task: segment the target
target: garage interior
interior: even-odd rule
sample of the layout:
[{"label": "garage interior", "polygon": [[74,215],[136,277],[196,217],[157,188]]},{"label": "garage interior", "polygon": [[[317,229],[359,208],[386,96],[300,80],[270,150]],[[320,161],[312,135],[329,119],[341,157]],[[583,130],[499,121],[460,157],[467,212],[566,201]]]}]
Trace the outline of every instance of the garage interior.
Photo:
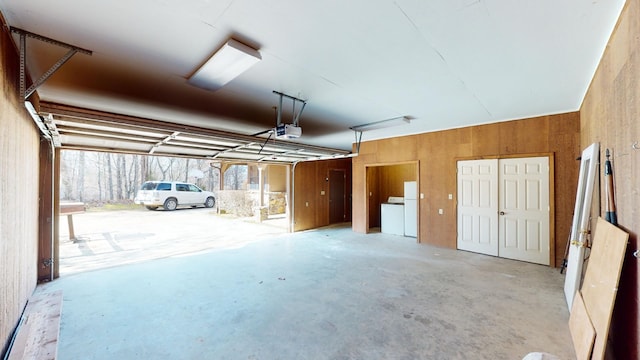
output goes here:
[{"label": "garage interior", "polygon": [[[377,3],[321,4],[288,1],[278,4],[250,1],[186,2],[149,1],[93,4],[70,0],[49,7],[34,1],[0,0],[2,91],[0,107],[0,285],[0,338],[6,353],[30,297],[44,289],[65,288],[60,344],[81,312],[98,310],[76,306],[69,296],[83,296],[62,284],[80,285],[104,274],[93,272],[66,279],[55,279],[56,235],[59,227],[56,170],[62,148],[195,157],[289,166],[291,233],[279,241],[239,249],[251,266],[220,304],[207,297],[200,279],[216,269],[205,256],[227,261],[223,253],[202,254],[201,264],[183,274],[200,292],[195,304],[204,312],[224,311],[218,332],[257,318],[258,314],[239,309],[265,310],[258,327],[225,338],[227,357],[282,358],[462,358],[523,357],[522,350],[555,352],[562,358],[573,356],[558,268],[562,263],[573,216],[580,151],[595,142],[613,152],[618,227],[629,234],[607,344],[607,358],[639,358],[638,291],[638,149],[640,1],[600,3],[571,1],[529,4],[500,1],[385,1]],[[546,156],[552,163],[548,267],[457,251],[457,160]],[[398,240],[376,232],[378,206],[406,180],[418,181],[418,237]],[[200,68],[217,50],[236,43],[258,52],[257,64],[223,85],[203,84],[196,78]],[[506,329],[493,314],[514,304],[505,290],[515,280],[534,283],[536,304],[545,315],[527,318],[505,309]],[[346,174],[351,228],[322,228],[332,223],[328,181],[333,170]],[[437,307],[433,301],[467,300],[458,309],[484,295],[494,301],[468,308],[487,333],[477,344],[451,311]],[[195,357],[188,349],[210,353],[224,344],[193,337],[199,347],[179,342],[177,358]],[[298,331],[285,340],[277,333],[292,324],[275,317],[284,298],[293,300],[288,318],[296,323]],[[181,318],[198,315],[178,307],[158,292],[158,311]],[[268,300],[261,309],[243,293],[260,284]],[[109,309],[123,314],[103,330],[111,333],[132,315],[124,304]],[[599,190],[591,212],[592,222],[604,215],[605,191]],[[327,352],[322,338],[329,333],[346,338],[335,352]],[[134,287],[137,275],[162,273],[155,262],[136,265],[140,273],[130,273]],[[308,319],[308,300],[321,294],[330,298]],[[88,343],[68,343],[66,351],[77,345],[87,358],[101,358]],[[343,249],[353,267],[328,266]],[[162,327],[162,314],[129,322]],[[241,348],[243,334],[259,338],[256,347]],[[116,354],[124,347],[141,351],[140,344],[107,344]],[[276,133],[287,125],[303,130],[301,136]],[[498,338],[512,327],[526,339]],[[164,357],[150,352],[133,352],[122,357]],[[371,331],[386,320],[394,327],[385,331]],[[152,277],[148,286],[157,291],[161,278]],[[234,280],[218,272],[220,284]],[[186,258],[166,259],[177,266]],[[121,283],[112,283],[113,289],[126,290]],[[304,272],[317,269],[319,278]],[[146,293],[133,300],[148,301]],[[538,340],[549,349],[534,347]],[[602,169],[596,182],[604,183]],[[498,289],[486,294],[488,284]],[[447,346],[431,343],[433,337]]]}]

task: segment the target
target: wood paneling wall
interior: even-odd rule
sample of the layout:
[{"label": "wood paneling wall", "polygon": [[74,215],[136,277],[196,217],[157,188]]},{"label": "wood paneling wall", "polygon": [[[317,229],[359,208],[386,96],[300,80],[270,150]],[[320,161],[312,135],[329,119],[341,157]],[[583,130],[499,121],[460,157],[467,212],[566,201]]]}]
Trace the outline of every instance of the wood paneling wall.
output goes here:
[{"label": "wood paneling wall", "polygon": [[38,187],[40,142],[38,131],[19,97],[18,75],[19,71],[18,54],[0,14],[0,345],[4,354],[11,335],[20,317],[27,300],[35,289],[37,277],[38,242]]},{"label": "wood paneling wall", "polygon": [[[294,197],[293,203],[294,207],[293,211],[294,221],[293,231],[300,231],[330,225],[329,214],[329,171],[333,169],[340,170],[345,170],[347,178],[346,180],[347,188],[347,221],[351,221],[351,189],[349,185],[351,182],[351,158],[344,159],[302,162],[293,167]],[[323,190],[325,195],[321,194]]]},{"label": "wood paneling wall", "polygon": [[[604,159],[604,149],[609,148],[612,153],[618,223],[621,228],[630,233],[630,240],[624,262],[614,310],[610,339],[609,352],[619,359],[640,359],[639,280],[639,260],[632,255],[639,248],[638,233],[640,229],[640,150],[632,149],[632,145],[640,140],[640,0],[629,0],[620,16],[617,26],[611,38],[580,110],[581,124],[581,146],[585,147],[594,142],[600,142],[601,151],[601,165]],[[600,192],[602,207],[599,216],[604,216],[604,190]],[[601,166],[600,181],[604,184],[603,170]],[[594,209],[592,216],[598,214],[598,209]]]},{"label": "wood paneling wall", "polygon": [[[489,157],[505,157],[552,154],[555,162],[554,234],[555,242],[555,263],[560,265],[571,225],[579,165],[575,158],[580,155],[579,140],[579,112],[497,123],[361,143],[359,156],[353,158],[353,230],[359,232],[367,232],[366,198],[366,169],[374,165],[418,161],[419,173],[419,192],[425,194],[425,199],[419,200],[420,214],[419,240],[423,243],[452,248],[456,248],[456,160]],[[445,214],[438,214],[438,209],[443,209]],[[453,194],[453,200],[448,199],[449,194]]]}]

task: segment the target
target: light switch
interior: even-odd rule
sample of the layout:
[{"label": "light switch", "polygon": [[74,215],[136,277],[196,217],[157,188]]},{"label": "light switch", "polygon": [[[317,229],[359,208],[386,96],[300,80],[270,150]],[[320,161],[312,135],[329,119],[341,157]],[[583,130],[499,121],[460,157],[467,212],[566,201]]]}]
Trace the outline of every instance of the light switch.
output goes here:
[{"label": "light switch", "polygon": [[325,191],[323,190],[321,190],[321,195],[325,195]]},{"label": "light switch", "polygon": [[307,202],[305,202],[305,206],[308,207],[309,205],[309,203]]},{"label": "light switch", "polygon": [[448,194],[448,199],[451,200],[453,199],[453,194]]},{"label": "light switch", "polygon": [[420,199],[424,199],[424,193],[420,193]]}]

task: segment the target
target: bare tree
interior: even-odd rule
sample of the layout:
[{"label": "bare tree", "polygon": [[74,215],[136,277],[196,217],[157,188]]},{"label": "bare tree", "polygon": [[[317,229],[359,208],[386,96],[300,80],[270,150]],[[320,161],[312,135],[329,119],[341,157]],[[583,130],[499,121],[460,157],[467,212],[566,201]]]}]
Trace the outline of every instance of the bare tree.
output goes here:
[{"label": "bare tree", "polygon": [[[211,166],[209,160],[121,154],[64,150],[61,154],[60,185],[61,198],[88,202],[95,201],[131,199],[135,194],[142,182],[150,180],[184,180],[195,183],[202,188],[208,190],[218,190],[222,180],[228,189],[241,189],[247,178],[247,165],[236,165],[231,167],[224,178],[220,178],[220,168]],[[205,176],[192,176],[199,171]]]},{"label": "bare tree", "polygon": [[112,167],[111,154],[108,153],[104,155],[106,155],[107,162],[108,180],[108,184],[109,198],[112,202],[114,199],[113,174]]},{"label": "bare tree", "polygon": [[162,175],[161,180],[166,180],[167,178],[167,172],[171,173],[172,160],[170,158],[169,160],[169,164],[165,167],[162,166],[162,162],[160,157],[155,157],[156,164]]},{"label": "bare tree", "polygon": [[81,150],[78,154],[78,170],[77,183],[76,187],[79,201],[84,201],[84,190],[85,186],[84,182],[85,168],[85,152]]},{"label": "bare tree", "polygon": [[101,153],[97,153],[96,156],[97,159],[94,164],[96,165],[97,175],[98,197],[98,201],[102,201],[103,199],[103,194],[102,192],[103,188],[103,184],[104,168],[103,164],[101,160]]},{"label": "bare tree", "polygon": [[116,193],[116,197],[118,200],[123,199],[123,180],[126,172],[125,165],[124,156],[121,154],[116,154],[116,175],[117,173],[116,180],[117,184]]},{"label": "bare tree", "polygon": [[246,181],[248,173],[247,166],[245,165],[236,165],[238,164],[230,166],[224,175],[224,179],[225,189],[233,190],[237,190],[241,189],[243,183]]},{"label": "bare tree", "polygon": [[148,162],[149,158],[148,156],[140,156],[140,164],[141,182],[143,182],[149,180],[150,176],[150,172],[148,166],[149,160]]},{"label": "bare tree", "polygon": [[190,159],[187,158],[185,164],[185,172],[184,181],[187,182],[189,181],[188,176],[189,178],[189,165]]},{"label": "bare tree", "polygon": [[61,198],[67,199],[71,199],[74,180],[75,169],[72,152],[65,151],[61,153],[61,174],[60,178],[61,190]]}]

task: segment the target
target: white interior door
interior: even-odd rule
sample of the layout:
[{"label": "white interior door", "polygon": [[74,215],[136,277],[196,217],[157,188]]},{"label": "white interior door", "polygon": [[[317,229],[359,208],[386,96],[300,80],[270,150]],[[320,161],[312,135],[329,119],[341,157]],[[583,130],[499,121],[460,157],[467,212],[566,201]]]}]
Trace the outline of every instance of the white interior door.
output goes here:
[{"label": "white interior door", "polygon": [[458,249],[481,253],[494,256],[498,256],[498,159],[480,160],[457,161],[458,210],[458,230],[457,245]]},{"label": "white interior door", "polygon": [[501,257],[548,265],[550,260],[550,234],[549,227],[550,223],[549,188],[549,157],[532,157],[527,158],[499,159],[499,166],[499,244],[498,253]]},{"label": "white interior door", "polygon": [[582,271],[584,259],[584,249],[588,225],[596,171],[599,153],[599,143],[594,143],[582,151],[580,170],[574,210],[574,214],[570,236],[570,244],[564,288],[565,297],[569,308],[571,310],[574,297],[580,285],[582,277]]}]

